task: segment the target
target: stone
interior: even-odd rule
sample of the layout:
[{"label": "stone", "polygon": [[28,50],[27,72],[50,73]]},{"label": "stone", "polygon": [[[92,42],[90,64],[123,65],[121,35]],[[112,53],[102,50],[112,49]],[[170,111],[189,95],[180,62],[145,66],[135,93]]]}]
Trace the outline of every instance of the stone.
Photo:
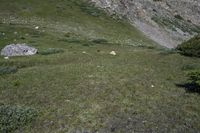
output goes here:
[{"label": "stone", "polygon": [[4,57],[5,60],[8,60],[10,58],[8,57]]},{"label": "stone", "polygon": [[114,55],[115,57],[116,53],[115,51],[111,51],[110,54],[110,55]]},{"label": "stone", "polygon": [[35,48],[29,46],[25,44],[12,44],[5,46],[1,51],[1,55],[6,57],[15,56],[28,56],[36,54],[38,50]]},{"label": "stone", "polygon": [[36,26],[35,29],[38,30],[39,28],[39,26]]},{"label": "stone", "polygon": [[84,54],[86,54],[86,51],[81,52]]}]

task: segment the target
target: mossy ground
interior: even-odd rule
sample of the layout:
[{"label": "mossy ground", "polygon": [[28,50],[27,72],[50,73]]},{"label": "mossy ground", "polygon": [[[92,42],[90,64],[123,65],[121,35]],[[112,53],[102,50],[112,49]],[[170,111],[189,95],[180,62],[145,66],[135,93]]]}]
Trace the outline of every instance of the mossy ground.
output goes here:
[{"label": "mossy ground", "polygon": [[[196,68],[200,67],[200,59],[185,57],[175,53],[162,49],[144,36],[125,22],[107,17],[106,14],[91,7],[85,8],[81,8],[83,4],[81,1],[63,0],[56,1],[48,0],[39,1],[35,0],[25,1],[27,0],[9,1],[3,0],[0,6],[2,22],[0,25],[0,31],[5,34],[0,36],[0,46],[1,48],[10,43],[26,43],[41,50],[45,50],[51,48],[58,48],[64,50],[63,52],[45,55],[37,55],[29,57],[14,57],[7,60],[0,58],[0,65],[3,67],[15,67],[19,70],[13,74],[0,75],[0,102],[6,105],[17,106],[24,106],[36,109],[39,113],[37,119],[27,126],[19,128],[17,132],[47,132],[45,133],[85,131],[92,132],[181,132],[200,132],[200,96],[196,93],[188,93],[183,89],[176,85],[186,81],[184,70],[188,68]],[[58,5],[64,9],[56,15]],[[103,39],[108,40],[96,44],[94,40],[101,40]],[[112,50],[116,51],[117,55],[113,56],[109,54]],[[39,30],[33,29],[39,25]],[[10,18],[9,15],[14,17]]]}]

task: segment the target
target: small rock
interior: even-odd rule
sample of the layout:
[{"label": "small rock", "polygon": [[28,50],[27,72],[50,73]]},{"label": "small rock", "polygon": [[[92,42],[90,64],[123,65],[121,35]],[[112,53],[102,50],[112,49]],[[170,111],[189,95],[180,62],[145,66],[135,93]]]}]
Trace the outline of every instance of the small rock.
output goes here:
[{"label": "small rock", "polygon": [[81,52],[84,54],[86,54],[86,51]]},{"label": "small rock", "polygon": [[64,101],[69,102],[71,101],[68,99]]},{"label": "small rock", "polygon": [[153,88],[156,86],[152,85],[150,86]]},{"label": "small rock", "polygon": [[111,55],[117,56],[115,55],[117,55],[115,51],[111,51],[110,54]]},{"label": "small rock", "polygon": [[39,28],[39,26],[36,26],[35,29],[38,30]]},{"label": "small rock", "polygon": [[8,60],[10,58],[8,57],[4,57],[4,59]]},{"label": "small rock", "polygon": [[143,123],[147,123],[147,121],[145,120],[143,121],[141,122]]},{"label": "small rock", "polygon": [[93,75],[88,75],[89,78],[93,78],[95,76]]}]

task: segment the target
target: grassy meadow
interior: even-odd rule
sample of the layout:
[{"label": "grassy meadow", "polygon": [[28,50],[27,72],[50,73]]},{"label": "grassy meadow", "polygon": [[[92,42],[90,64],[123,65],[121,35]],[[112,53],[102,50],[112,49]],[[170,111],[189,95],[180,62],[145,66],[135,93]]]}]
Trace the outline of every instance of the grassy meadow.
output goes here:
[{"label": "grassy meadow", "polygon": [[[11,57],[7,60],[0,56],[0,132],[5,133],[9,132],[24,133],[74,133],[78,132],[85,133],[91,133],[95,132],[104,133],[130,133],[134,132],[139,133],[174,133],[178,132],[183,133],[196,133],[200,132],[200,98],[199,94],[186,89],[180,86],[185,83],[187,79],[185,73],[189,70],[196,68],[200,68],[200,59],[182,56],[171,50],[163,48],[146,37],[135,28],[130,25],[126,22],[118,19],[117,16],[110,17],[104,12],[88,4],[82,0],[59,0],[55,1],[51,0],[0,0],[0,49],[9,44],[14,43],[25,43],[38,49],[38,54],[28,57]],[[118,54],[115,56],[108,54],[113,50]],[[40,29],[34,29],[37,25]],[[19,121],[22,116],[23,119]]]}]

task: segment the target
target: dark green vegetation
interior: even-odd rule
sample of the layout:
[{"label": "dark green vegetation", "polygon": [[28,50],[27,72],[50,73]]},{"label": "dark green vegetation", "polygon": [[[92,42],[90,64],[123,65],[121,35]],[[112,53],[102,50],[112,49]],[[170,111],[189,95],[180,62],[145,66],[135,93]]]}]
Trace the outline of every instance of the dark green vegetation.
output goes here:
[{"label": "dark green vegetation", "polygon": [[23,107],[19,107],[3,105],[0,105],[0,132],[4,133],[11,132],[15,130],[20,127],[24,127],[26,125],[30,124],[30,123],[37,115],[36,111],[34,109]]},{"label": "dark green vegetation", "polygon": [[200,71],[198,70],[194,70],[190,72],[189,71],[188,75],[192,83],[196,84],[196,85],[200,86]]},{"label": "dark green vegetation", "polygon": [[47,48],[49,49],[42,50],[38,52],[38,54],[45,55],[53,54],[62,53],[64,52],[64,50],[59,48]]},{"label": "dark green vegetation", "polygon": [[196,68],[193,66],[189,66],[191,65],[187,66],[183,69],[186,73],[188,78],[187,81],[187,82],[181,84],[177,84],[177,86],[185,88],[187,92],[194,93],[196,93],[200,94],[200,71],[199,67],[197,68]]},{"label": "dark green vegetation", "polygon": [[4,66],[0,66],[0,75],[9,74],[17,72],[17,68],[13,66],[12,67]]},{"label": "dark green vegetation", "polygon": [[[2,23],[0,23],[0,49],[11,42],[26,43],[48,54],[39,54],[29,57],[13,57],[7,60],[0,58],[0,67],[5,68],[17,67],[18,72],[0,75],[0,101],[6,108],[8,104],[11,109],[23,111],[25,107],[36,109],[41,113],[31,122],[30,116],[34,116],[25,113],[19,118],[24,118],[27,125],[14,121],[12,129],[17,128],[16,132],[39,133],[71,132],[75,131],[88,132],[143,132],[199,132],[200,128],[200,97],[198,93],[188,93],[176,84],[188,81],[182,70],[193,69],[200,68],[200,60],[197,58],[191,58],[180,55],[171,50],[166,50],[159,47],[125,22],[107,17],[105,13],[97,9],[90,6],[79,0],[59,0],[55,1],[51,0],[2,0],[0,6],[1,17]],[[112,51],[116,51],[117,55],[113,56],[109,54]],[[34,29],[36,26],[40,26],[38,30]],[[9,119],[15,119],[15,117],[9,117]]]},{"label": "dark green vegetation", "polygon": [[200,57],[200,34],[196,36],[185,42],[181,44],[177,47],[177,50],[179,50],[181,54],[185,55],[190,56]]}]

